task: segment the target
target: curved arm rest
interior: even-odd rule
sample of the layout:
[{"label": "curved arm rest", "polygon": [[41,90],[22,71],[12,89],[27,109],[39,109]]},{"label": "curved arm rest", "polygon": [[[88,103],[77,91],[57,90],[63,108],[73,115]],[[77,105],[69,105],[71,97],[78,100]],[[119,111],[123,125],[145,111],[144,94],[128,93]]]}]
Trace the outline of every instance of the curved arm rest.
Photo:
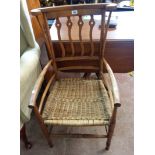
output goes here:
[{"label": "curved arm rest", "polygon": [[43,82],[44,78],[45,75],[48,69],[51,65],[53,62],[51,59],[44,68],[40,74],[37,81],[36,82],[36,83],[32,92],[31,99],[30,100],[29,107],[32,108],[35,106],[37,97],[38,97],[39,92]]},{"label": "curved arm rest", "polygon": [[120,101],[120,97],[119,92],[118,85],[113,72],[111,68],[105,59],[103,57],[103,63],[104,63],[109,75],[112,85],[112,89],[114,102],[114,106],[119,107],[121,106]]}]

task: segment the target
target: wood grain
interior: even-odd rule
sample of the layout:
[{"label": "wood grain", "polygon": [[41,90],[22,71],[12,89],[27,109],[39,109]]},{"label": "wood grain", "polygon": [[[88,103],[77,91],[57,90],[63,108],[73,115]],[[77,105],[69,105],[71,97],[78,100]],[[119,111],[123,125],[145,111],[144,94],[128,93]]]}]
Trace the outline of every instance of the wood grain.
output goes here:
[{"label": "wood grain", "polygon": [[56,62],[67,61],[81,60],[99,60],[99,57],[95,56],[91,57],[93,56],[75,56],[77,57],[73,56],[75,57],[64,57],[56,58]]},{"label": "wood grain", "polygon": [[[67,67],[62,67],[58,68],[59,71],[63,71],[75,70],[79,70],[79,72],[87,72],[86,70],[88,70],[88,72],[95,72],[94,71],[94,70],[97,71],[99,71],[99,67],[89,66],[69,66]],[[75,72],[76,71],[74,71],[74,72]]]},{"label": "wood grain", "polygon": [[39,106],[39,110],[38,108],[39,112],[40,113],[41,113],[43,106],[44,101],[48,91],[52,83],[55,79],[55,75],[56,76],[54,73],[53,75],[48,82],[44,91],[42,95],[41,100]]},{"label": "wood grain", "polygon": [[78,22],[79,30],[79,38],[81,49],[81,56],[85,55],[84,54],[84,47],[82,39],[82,28],[84,24],[83,19],[82,21],[82,16],[80,14]]},{"label": "wood grain", "polygon": [[94,47],[92,35],[94,24],[95,26],[95,22],[92,14],[91,17],[91,18],[89,22],[90,30],[89,34],[90,38],[91,50],[91,54],[89,55],[93,56],[94,54]]},{"label": "wood grain", "polygon": [[62,53],[62,57],[66,56],[65,55],[65,49],[61,39],[61,33],[60,35],[61,25],[62,25],[58,17],[56,19],[55,27],[56,25],[57,31],[59,42],[61,49]]},{"label": "wood grain", "polygon": [[108,72],[111,82],[112,86],[113,98],[114,102],[114,106],[121,106],[120,101],[120,96],[118,87],[117,82],[113,73],[112,69],[111,68],[105,59],[103,57],[103,62],[106,68],[106,69]]},{"label": "wood grain", "polygon": [[51,65],[51,63],[54,61],[50,60],[46,66],[44,68],[39,76],[37,81],[36,82],[36,83],[32,92],[32,95],[30,100],[29,107],[32,108],[35,106],[38,95],[43,82],[45,75],[47,71]]},{"label": "wood grain", "polygon": [[111,83],[110,82],[109,84],[110,80],[109,81],[103,72],[100,72],[100,75],[102,80],[104,84],[107,89],[108,94],[111,102],[111,107],[113,110],[114,106],[114,97],[113,96]]},{"label": "wood grain", "polygon": [[73,24],[70,18],[70,16],[68,16],[67,19],[68,19],[66,24],[68,28],[68,32],[69,40],[71,46],[72,56],[74,56],[75,51],[74,46],[72,41],[71,30]]},{"label": "wood grain", "polygon": [[[115,73],[126,73],[134,70],[134,41],[132,40],[108,40],[106,44],[105,51],[105,58],[109,63],[109,64]],[[53,44],[54,50],[58,52],[55,53],[56,59],[56,60],[60,58],[61,54],[61,49],[58,42],[56,40]],[[76,57],[81,55],[81,50],[80,43],[77,41],[73,41],[75,49],[75,56],[76,54],[75,60],[76,58]],[[99,57],[100,46],[100,42],[96,41],[94,41],[94,55]],[[66,51],[66,54],[67,60],[69,56],[70,58],[70,43],[67,41],[63,41],[64,46]],[[83,42],[83,43],[85,47],[85,52],[84,56],[89,56],[90,50],[91,52],[90,46],[90,42],[88,41]]]},{"label": "wood grain", "polygon": [[107,135],[103,135],[91,134],[75,134],[77,133],[71,134],[62,133],[56,134],[57,133],[52,133],[52,137],[56,137],[56,138],[60,137],[71,138],[107,138]]}]

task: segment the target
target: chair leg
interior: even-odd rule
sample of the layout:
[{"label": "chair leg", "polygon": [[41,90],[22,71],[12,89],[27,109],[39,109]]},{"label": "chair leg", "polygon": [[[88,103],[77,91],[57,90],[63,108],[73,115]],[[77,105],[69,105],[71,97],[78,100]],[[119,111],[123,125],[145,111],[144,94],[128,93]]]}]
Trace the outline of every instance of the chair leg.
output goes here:
[{"label": "chair leg", "polygon": [[116,123],[111,123],[109,127],[108,134],[108,136],[106,144],[106,148],[104,149],[109,150],[112,138],[114,132],[115,124]]},{"label": "chair leg", "polygon": [[104,149],[109,150],[112,138],[113,135],[116,122],[116,121],[117,107],[114,107],[114,108],[111,120],[108,131],[107,137],[106,148]]},{"label": "chair leg", "polygon": [[45,125],[41,116],[39,113],[38,109],[35,105],[34,110],[34,111],[36,115],[38,121],[41,127],[42,131],[44,135],[47,140],[48,143],[50,147],[53,147],[52,141],[50,137],[50,135],[46,126]]}]

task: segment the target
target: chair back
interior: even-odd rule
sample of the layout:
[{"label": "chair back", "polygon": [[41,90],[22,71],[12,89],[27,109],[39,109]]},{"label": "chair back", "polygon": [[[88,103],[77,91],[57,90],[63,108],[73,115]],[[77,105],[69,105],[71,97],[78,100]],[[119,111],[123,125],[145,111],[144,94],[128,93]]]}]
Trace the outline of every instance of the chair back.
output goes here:
[{"label": "chair back", "polygon": [[[101,58],[104,56],[104,52],[106,40],[107,32],[111,15],[111,12],[116,9],[116,4],[110,3],[102,3],[98,4],[92,4],[72,5],[68,5],[52,7],[39,8],[31,11],[33,15],[39,16],[37,15],[42,14],[43,14],[45,24],[46,22],[46,27],[42,26],[42,30],[43,30],[48,43],[49,49],[48,51],[50,52],[51,58],[53,58],[56,63],[57,69],[60,71],[84,72],[94,72],[99,73],[99,71],[103,69],[102,66],[103,63]],[[99,51],[95,52],[94,42],[93,35],[93,29],[95,25],[94,15],[99,15],[101,16],[100,27]],[[57,30],[58,41],[60,49],[61,50],[56,50],[53,45],[51,36],[47,22],[47,20],[52,18],[56,19],[54,27],[55,26]],[[83,19],[84,16],[88,16],[90,17],[89,24],[89,39],[86,44],[82,37],[82,30],[83,28],[85,23]],[[66,31],[67,31],[69,43],[71,45],[64,45],[64,42],[61,35],[61,29],[64,23],[60,23],[62,18],[66,18],[66,23],[65,23],[67,27]],[[79,42],[78,48],[74,45],[76,44],[72,38],[73,35],[72,30],[74,24],[78,25],[78,33],[79,37],[78,44]],[[76,15],[78,19],[77,23],[72,22]],[[109,12],[107,21],[105,21],[106,13],[107,10]],[[80,46],[80,50],[79,52],[79,48]],[[89,48],[86,47],[89,46]],[[39,22],[39,17],[38,20]]]}]

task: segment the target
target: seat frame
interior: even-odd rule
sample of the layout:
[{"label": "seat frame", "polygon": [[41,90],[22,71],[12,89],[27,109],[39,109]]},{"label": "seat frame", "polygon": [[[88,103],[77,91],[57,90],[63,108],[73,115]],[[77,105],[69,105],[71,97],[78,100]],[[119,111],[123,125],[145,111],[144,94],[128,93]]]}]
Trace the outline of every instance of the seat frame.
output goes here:
[{"label": "seat frame", "polygon": [[[104,52],[108,27],[112,11],[116,9],[116,4],[110,3],[102,3],[98,4],[93,4],[75,5],[41,8],[35,9],[31,11],[32,15],[36,16],[37,19],[43,32],[46,45],[48,52],[49,61],[42,71],[39,77],[33,90],[29,106],[31,108],[33,108],[35,115],[48,142],[49,146],[53,146],[51,138],[54,137],[61,137],[63,136],[71,138],[107,138],[106,146],[106,150],[109,150],[110,145],[116,122],[117,109],[121,106],[120,101],[118,86],[114,75],[111,68],[107,62],[104,57]],[[113,106],[113,109],[111,119],[109,125],[99,125],[101,126],[105,126],[106,131],[107,135],[87,134],[72,134],[60,133],[62,134],[54,133],[51,134],[51,129],[49,130],[43,119],[41,115],[44,107],[45,101],[48,95],[49,89],[54,85],[55,81],[59,79],[58,71],[62,71],[81,72],[90,73],[95,72],[103,82],[106,88],[111,102]],[[90,14],[91,18],[89,22],[90,28],[90,43],[91,49],[89,57],[84,55],[84,45],[82,40],[81,31],[83,23],[81,16]],[[47,19],[52,17],[56,18],[56,24],[59,42],[62,50],[59,57],[55,55],[53,46],[47,22]],[[92,35],[93,27],[95,23],[94,18],[93,20],[93,15],[101,15],[101,24],[100,51],[98,56],[95,56]],[[72,27],[71,16],[79,16],[79,23],[78,21],[79,29],[79,37],[81,49],[81,53],[80,56],[75,56],[75,51],[73,42],[71,36],[71,29]],[[61,27],[61,23],[58,17],[67,17],[68,21],[67,20],[68,33],[71,46],[71,55],[66,57],[66,52],[61,39],[60,31]],[[37,104],[37,99],[42,85],[45,80],[45,76],[50,73],[50,78],[47,83],[43,93],[40,100],[40,104]],[[109,14],[107,24],[105,24],[105,12],[109,10]],[[68,61],[73,61],[74,65],[70,64],[66,67],[64,64]],[[110,82],[104,74],[107,71]],[[39,16],[42,16],[44,24],[42,24]],[[88,61],[92,63],[92,65],[88,65]],[[60,62],[64,65],[58,65],[58,62]],[[78,65],[74,62],[79,61]],[[100,126],[98,125],[92,125],[95,126]],[[64,60],[66,62],[63,64]],[[96,61],[95,63],[92,61]]]}]

